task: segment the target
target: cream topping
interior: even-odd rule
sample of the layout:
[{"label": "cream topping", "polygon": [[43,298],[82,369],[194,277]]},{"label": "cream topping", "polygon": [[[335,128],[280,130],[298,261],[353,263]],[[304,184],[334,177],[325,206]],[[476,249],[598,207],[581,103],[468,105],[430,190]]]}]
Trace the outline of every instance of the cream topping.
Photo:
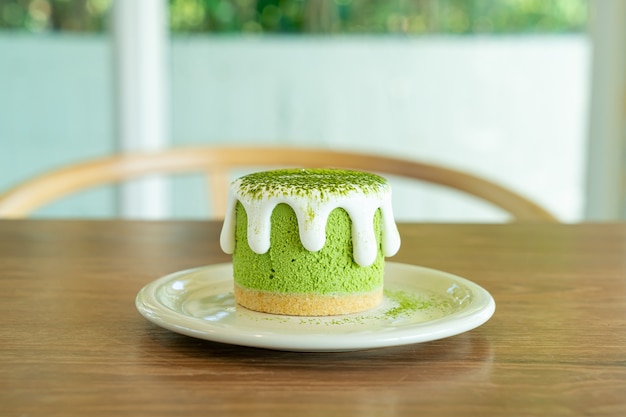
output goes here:
[{"label": "cream topping", "polygon": [[220,244],[223,251],[230,254],[234,253],[235,239],[235,208],[238,201],[244,206],[248,219],[247,231],[249,247],[256,253],[261,254],[268,252],[270,246],[271,216],[276,205],[283,203],[289,205],[294,211],[298,222],[300,239],[304,248],[312,252],[322,249],[326,239],[326,226],[329,215],[336,208],[343,208],[350,217],[352,224],[353,257],[356,263],[363,267],[370,266],[376,260],[378,248],[373,222],[376,210],[381,209],[382,219],[382,247],[384,256],[393,256],[400,248],[400,239],[393,215],[391,203],[391,187],[385,182],[373,187],[364,187],[353,184],[336,192],[323,187],[319,189],[308,189],[304,193],[295,185],[286,184],[276,188],[265,188],[260,192],[248,193],[240,178],[232,183],[228,201],[228,205],[220,238]]}]

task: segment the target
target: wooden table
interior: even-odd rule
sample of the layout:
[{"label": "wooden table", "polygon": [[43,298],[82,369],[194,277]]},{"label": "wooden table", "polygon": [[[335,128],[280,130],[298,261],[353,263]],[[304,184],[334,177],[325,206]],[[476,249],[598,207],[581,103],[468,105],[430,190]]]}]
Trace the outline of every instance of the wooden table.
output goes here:
[{"label": "wooden table", "polygon": [[422,265],[451,272],[472,280],[490,291],[498,303],[495,315],[484,326],[460,335],[428,343],[345,353],[293,353],[241,347],[204,341],[172,333],[143,319],[133,304],[138,290],[159,276],[186,268],[230,260],[218,247],[219,224],[206,222],[40,221],[0,221],[0,416],[59,416],[168,415],[228,416],[251,415],[284,416],[430,416],[563,415],[626,416],[626,224],[552,225],[471,225],[401,224],[403,247],[393,261]]}]

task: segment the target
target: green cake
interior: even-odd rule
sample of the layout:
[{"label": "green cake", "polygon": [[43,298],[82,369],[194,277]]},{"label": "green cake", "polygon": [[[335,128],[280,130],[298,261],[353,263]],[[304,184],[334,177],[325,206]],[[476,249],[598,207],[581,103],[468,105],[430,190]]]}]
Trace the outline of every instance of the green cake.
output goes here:
[{"label": "green cake", "polygon": [[396,253],[400,243],[391,208],[391,189],[385,178],[365,172],[325,169],[288,169],[255,173],[240,178],[232,183],[229,204],[221,237],[221,245],[224,251],[233,254],[234,292],[236,303],[252,310],[285,315],[331,315],[352,313],[366,310],[379,304],[382,299],[384,264],[384,258]]}]

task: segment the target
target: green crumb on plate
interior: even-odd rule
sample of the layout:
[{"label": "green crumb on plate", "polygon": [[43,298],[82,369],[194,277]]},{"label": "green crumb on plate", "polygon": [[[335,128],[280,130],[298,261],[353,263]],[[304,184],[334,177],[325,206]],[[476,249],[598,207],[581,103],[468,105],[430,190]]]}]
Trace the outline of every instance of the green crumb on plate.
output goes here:
[{"label": "green crumb on plate", "polygon": [[385,290],[385,295],[391,300],[398,304],[397,305],[385,311],[384,315],[388,318],[395,319],[401,316],[407,315],[419,310],[430,308],[434,306],[432,300],[427,300],[418,297],[408,292],[400,290],[393,291],[391,290]]}]

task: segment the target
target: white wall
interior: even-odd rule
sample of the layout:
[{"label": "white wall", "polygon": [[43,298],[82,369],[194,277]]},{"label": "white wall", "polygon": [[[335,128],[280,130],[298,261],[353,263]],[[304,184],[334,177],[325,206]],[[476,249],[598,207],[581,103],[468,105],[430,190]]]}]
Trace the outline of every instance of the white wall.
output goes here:
[{"label": "white wall", "polygon": [[[590,42],[584,35],[561,36],[390,38],[367,37],[339,38],[308,37],[266,38],[210,37],[174,38],[171,42],[171,135],[174,146],[207,143],[267,143],[317,145],[377,152],[425,159],[461,168],[496,179],[543,204],[565,221],[575,221],[582,217],[584,187]],[[110,41],[105,37],[11,35],[2,33],[0,41],[0,190],[39,171],[80,158],[106,154],[115,151],[112,71]],[[396,209],[399,219],[446,220],[491,220],[494,211],[474,207],[451,197],[422,191],[411,194],[402,186],[396,187]],[[203,217],[206,213],[204,187],[195,179],[184,179],[175,183],[173,209],[176,217]],[[88,201],[57,206],[43,215],[109,216],[108,201]]]},{"label": "white wall", "polygon": [[[348,37],[340,38],[308,37],[248,39],[223,37],[203,38],[175,38],[172,51],[174,140],[176,144],[207,142],[318,144],[331,147],[362,150],[425,159],[468,170],[494,179],[540,202],[564,221],[577,221],[582,217],[587,118],[590,42],[583,36],[456,37],[414,38]],[[485,220],[495,213],[458,200],[422,192],[410,196],[403,187],[396,193],[398,218]],[[179,191],[177,210],[194,216],[193,206],[184,201]]]},{"label": "white wall", "polygon": [[[113,91],[111,55],[111,49],[107,39],[100,36],[81,36],[69,35],[41,36],[0,31],[0,190],[47,170],[85,158],[91,158],[115,152],[112,95]],[[116,214],[115,192],[107,187],[78,195],[66,201],[53,204],[42,211],[43,216],[71,216],[104,217]]]}]

